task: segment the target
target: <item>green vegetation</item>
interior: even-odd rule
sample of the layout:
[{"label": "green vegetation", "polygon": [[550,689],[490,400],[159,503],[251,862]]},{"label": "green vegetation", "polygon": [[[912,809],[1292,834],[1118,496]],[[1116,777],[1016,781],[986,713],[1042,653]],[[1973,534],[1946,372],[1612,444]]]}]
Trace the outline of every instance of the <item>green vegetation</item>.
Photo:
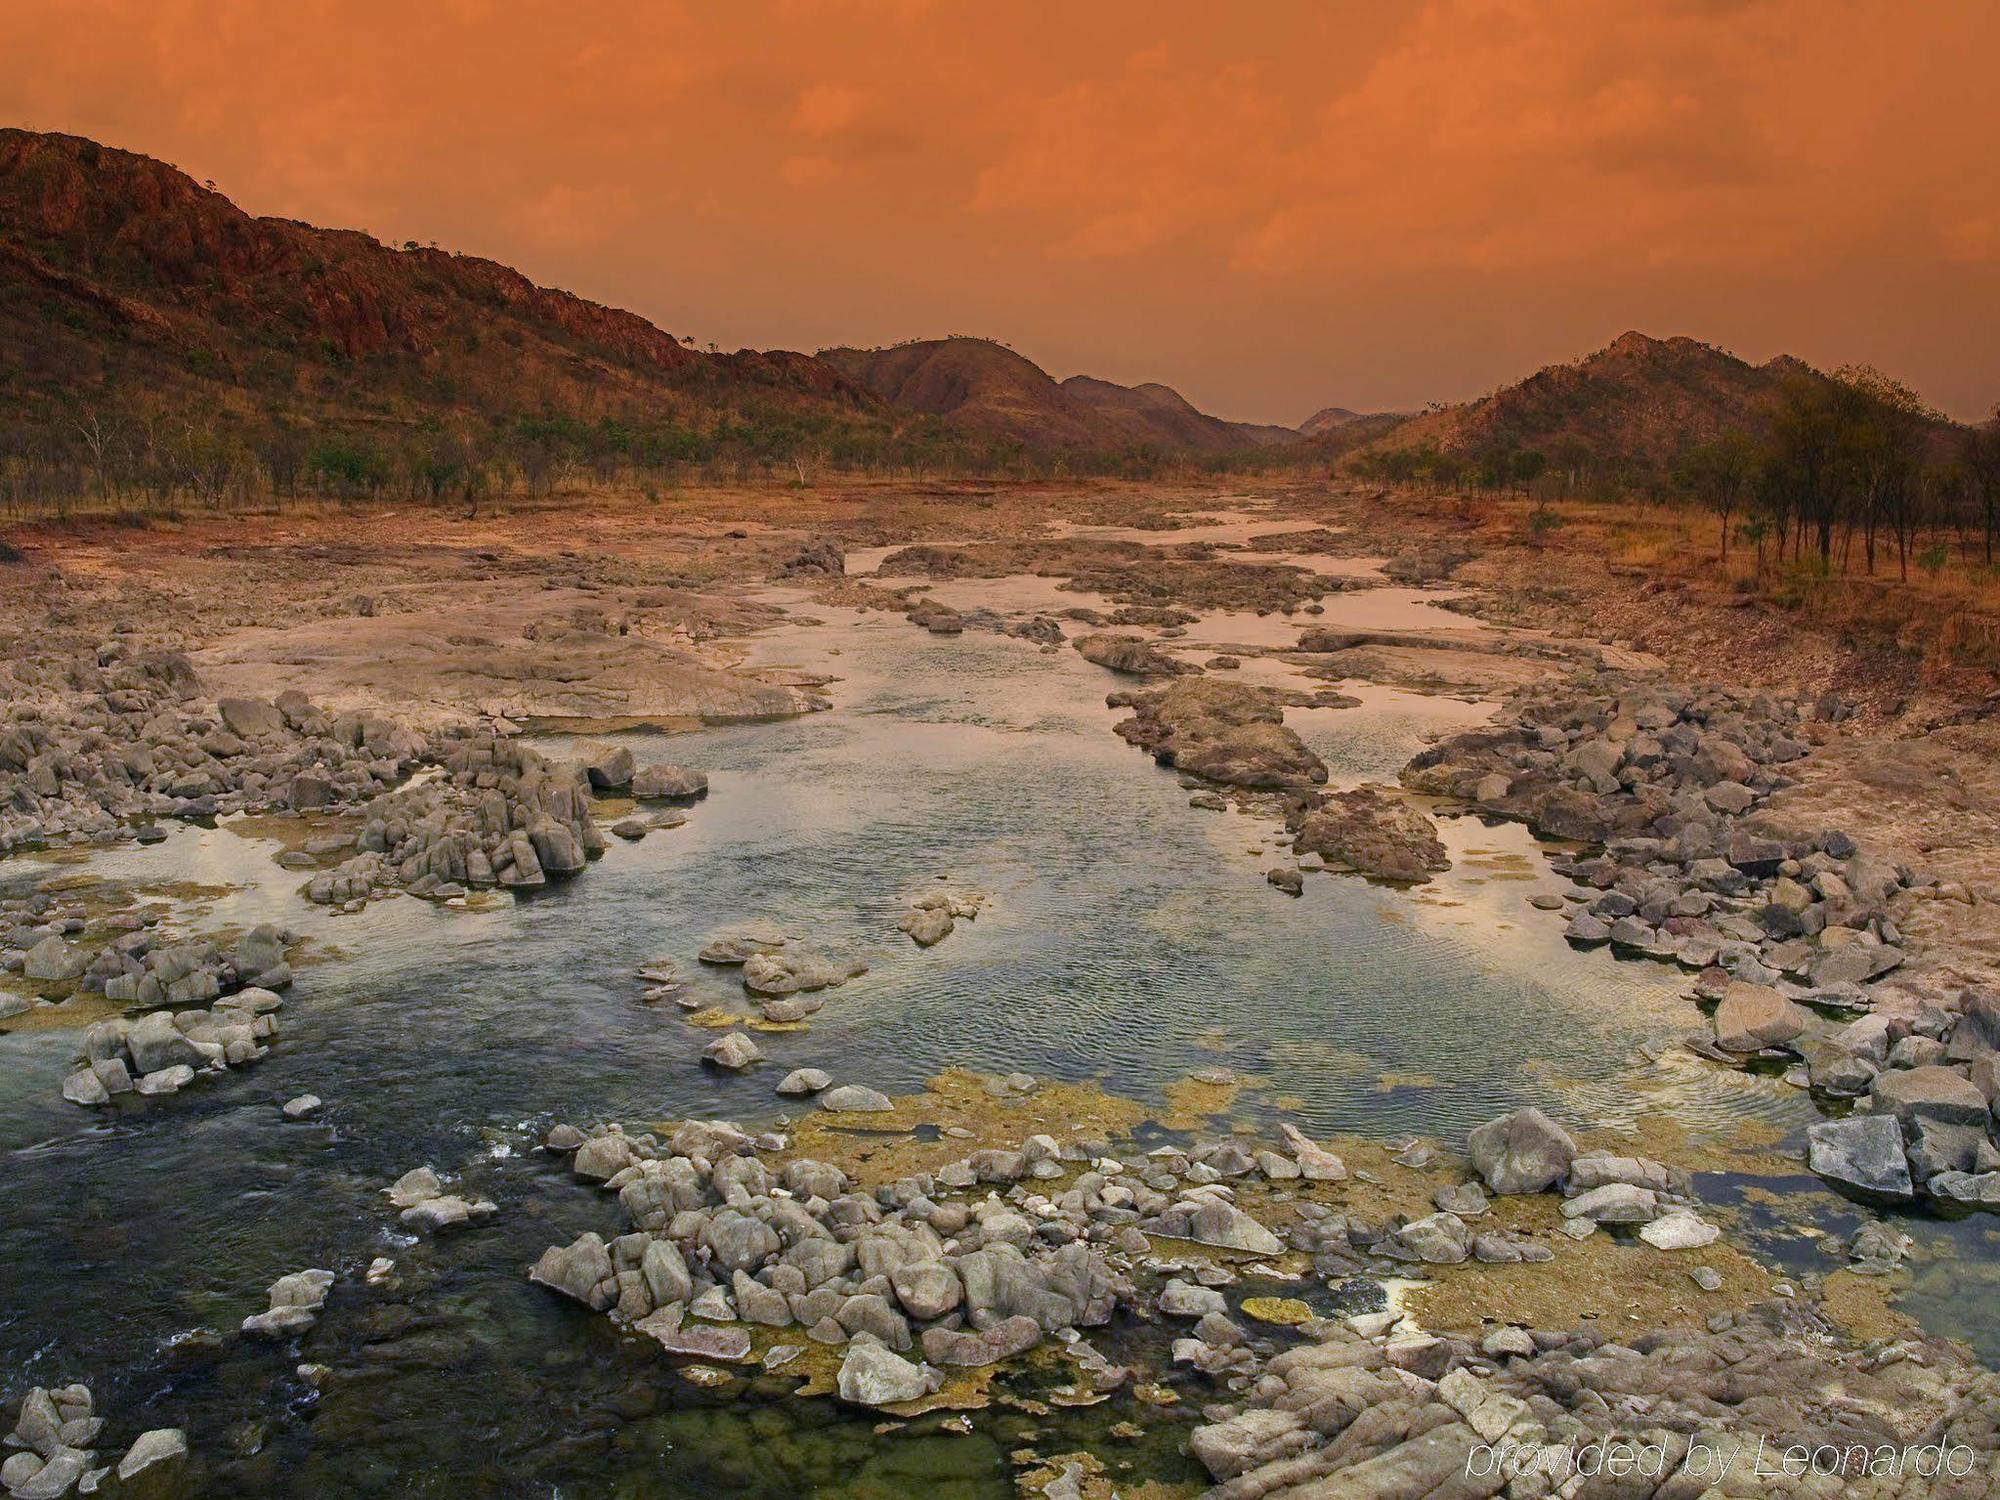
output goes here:
[{"label": "green vegetation", "polygon": [[894,423],[875,413],[740,405],[670,417],[642,412],[586,418],[556,411],[525,415],[414,412],[401,421],[342,422],[338,413],[269,415],[205,403],[136,410],[76,400],[0,416],[0,513],[62,516],[81,509],[167,514],[180,505],[216,510],[298,500],[357,501],[391,498],[476,511],[482,503],[596,487],[627,486],[655,496],[691,484],[772,477],[803,484],[838,474],[916,476],[986,475],[1028,479],[1080,475],[1149,478],[1179,466],[1178,456],[1148,449],[1088,454],[1036,452],[1016,442],[972,438],[935,419],[901,417]]}]

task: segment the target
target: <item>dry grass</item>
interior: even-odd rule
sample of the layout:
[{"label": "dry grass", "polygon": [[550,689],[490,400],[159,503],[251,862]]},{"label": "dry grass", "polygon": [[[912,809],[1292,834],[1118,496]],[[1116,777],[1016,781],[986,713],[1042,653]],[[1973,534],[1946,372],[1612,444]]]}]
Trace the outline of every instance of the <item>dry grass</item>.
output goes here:
[{"label": "dry grass", "polygon": [[1875,573],[1865,573],[1859,537],[1844,560],[1838,535],[1831,569],[1822,569],[1816,557],[1779,559],[1775,540],[1766,540],[1761,565],[1756,545],[1735,537],[1723,558],[1719,523],[1708,511],[1646,503],[1569,501],[1539,505],[1524,498],[1468,497],[1400,493],[1390,498],[1401,514],[1419,514],[1494,553],[1516,550],[1536,559],[1531,571],[1557,582],[1588,582],[1569,567],[1574,559],[1645,588],[1671,588],[1679,599],[1712,609],[1761,611],[1863,652],[1893,653],[1910,660],[1928,686],[1957,697],[1979,701],[2000,685],[2000,572],[1986,566],[1975,542],[1969,552],[1951,532],[1927,533],[1912,546],[1909,577],[1901,577],[1893,546],[1879,544]]}]

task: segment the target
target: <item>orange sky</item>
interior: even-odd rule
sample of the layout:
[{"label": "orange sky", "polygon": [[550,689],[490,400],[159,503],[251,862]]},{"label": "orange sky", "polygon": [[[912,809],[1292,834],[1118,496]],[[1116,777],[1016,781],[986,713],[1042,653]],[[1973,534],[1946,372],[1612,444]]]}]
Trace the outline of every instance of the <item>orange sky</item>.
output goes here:
[{"label": "orange sky", "polygon": [[1824,365],[1864,359],[1903,376],[1959,417],[2000,401],[2000,11],[1994,0],[1205,0],[956,3],[952,0],[628,0],[6,0],[0,121],[80,133],[170,160],[247,207],[485,254],[708,342],[803,348],[964,331],[1002,338],[1055,372],[1167,381],[1224,416],[1295,422],[1324,403],[1373,408],[1468,396],[1632,328],[1699,336],[1756,359],[1787,350]]}]

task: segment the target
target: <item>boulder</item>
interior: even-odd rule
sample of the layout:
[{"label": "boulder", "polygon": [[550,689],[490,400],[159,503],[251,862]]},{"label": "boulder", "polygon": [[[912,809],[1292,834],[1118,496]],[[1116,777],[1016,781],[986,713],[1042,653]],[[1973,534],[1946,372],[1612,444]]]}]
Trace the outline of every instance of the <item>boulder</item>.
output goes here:
[{"label": "boulder", "polygon": [[1810,1014],[1774,990],[1762,985],[1733,981],[1726,988],[1714,1016],[1717,1045],[1731,1052],[1748,1053],[1793,1042],[1806,1031]]},{"label": "boulder", "polygon": [[1211,781],[1239,787],[1274,789],[1306,787],[1326,781],[1326,766],[1284,723],[1284,702],[1275,690],[1260,685],[1191,676],[1154,690],[1115,695],[1114,701],[1129,704],[1134,716],[1115,725],[1116,734],[1153,755],[1157,761]]},{"label": "boulder", "polygon": [[24,978],[37,981],[68,982],[82,975],[87,963],[86,955],[52,933],[30,948],[25,956],[22,972]]},{"label": "boulder", "polygon": [[1373,878],[1416,883],[1428,880],[1432,874],[1449,868],[1449,859],[1434,821],[1390,789],[1364,786],[1328,795],[1317,808],[1302,815],[1294,828],[1294,852],[1317,854],[1327,865],[1342,867]]},{"label": "boulder", "polygon": [[217,705],[220,717],[231,733],[248,741],[283,733],[286,727],[283,715],[274,703],[264,700],[240,697],[225,697]]},{"label": "boulder", "polygon": [[602,1237],[589,1231],[567,1246],[553,1246],[545,1250],[528,1275],[531,1281],[579,1301],[597,1311],[607,1311],[616,1300],[616,1270]]},{"label": "boulder", "polygon": [[1887,1115],[1856,1115],[1844,1119],[1820,1121],[1809,1127],[1808,1167],[1819,1176],[1872,1193],[1895,1198],[1910,1198],[1914,1191],[1901,1128],[1894,1117]]},{"label": "boulder", "polygon": [[1406,1224],[1396,1236],[1402,1247],[1417,1259],[1430,1264],[1460,1264],[1471,1255],[1474,1237],[1472,1229],[1454,1214],[1441,1211]]},{"label": "boulder", "polygon": [[1491,1191],[1500,1194],[1524,1194],[1547,1190],[1563,1178],[1577,1152],[1572,1138],[1537,1108],[1525,1107],[1475,1128],[1468,1136],[1468,1151],[1475,1169]]},{"label": "boulder", "polygon": [[145,1471],[159,1465],[176,1463],[186,1458],[188,1451],[185,1433],[179,1429],[156,1429],[140,1434],[117,1465],[117,1477],[122,1482],[129,1482]]},{"label": "boulder", "polygon": [[921,1399],[934,1388],[932,1377],[923,1366],[905,1359],[873,1340],[857,1340],[849,1344],[837,1378],[837,1388],[840,1399],[856,1405],[882,1407]]},{"label": "boulder", "polygon": [[959,1306],[963,1299],[963,1287],[958,1276],[949,1266],[938,1261],[899,1264],[888,1273],[898,1301],[909,1316],[927,1322],[945,1317]]},{"label": "boulder", "polygon": [[1302,1177],[1309,1181],[1338,1181],[1346,1178],[1347,1170],[1341,1158],[1313,1141],[1289,1123],[1283,1123],[1280,1128],[1285,1142],[1297,1163]]},{"label": "boulder", "polygon": [[1032,1349],[1043,1337],[1042,1327],[1032,1316],[1014,1315],[997,1320],[975,1333],[938,1326],[925,1330],[920,1340],[926,1360],[933,1364],[954,1367],[978,1367],[992,1364]]},{"label": "boulder", "polygon": [[1574,1157],[1568,1170],[1566,1190],[1573,1193],[1584,1192],[1613,1183],[1624,1183],[1662,1193],[1670,1188],[1670,1174],[1664,1165],[1643,1157],[1616,1156],[1601,1152],[1594,1152]]},{"label": "boulder", "polygon": [[133,1022],[125,1038],[133,1060],[134,1071],[143,1075],[182,1065],[193,1068],[205,1065],[206,1057],[193,1042],[175,1026],[172,1014],[165,1011],[152,1011]]},{"label": "boulder", "polygon": [[787,1075],[775,1088],[779,1095],[790,1097],[800,1097],[813,1095],[829,1088],[832,1082],[831,1076],[822,1070],[815,1068],[799,1068]]},{"label": "boulder", "polygon": [[1876,1077],[1871,1093],[1877,1112],[1891,1114],[1908,1129],[1920,1122],[1952,1126],[1984,1127],[1990,1110],[1985,1096],[1966,1074],[1944,1064],[1909,1068],[1891,1068]]},{"label": "boulder", "polygon": [[1655,1193],[1649,1189],[1614,1181],[1589,1190],[1563,1202],[1561,1212],[1567,1218],[1587,1218],[1598,1223],[1646,1223],[1658,1215],[1658,1202]]},{"label": "boulder", "polygon": [[732,1031],[703,1048],[703,1060],[711,1065],[731,1071],[739,1071],[763,1060],[764,1055],[749,1035],[740,1031]]},{"label": "boulder", "polygon": [[750,1333],[742,1328],[698,1324],[683,1324],[684,1311],[678,1305],[659,1309],[632,1324],[634,1331],[654,1338],[666,1353],[671,1355],[736,1362],[749,1359],[753,1347]]},{"label": "boulder", "polygon": [[633,797],[646,800],[665,799],[691,799],[705,795],[709,788],[708,776],[705,772],[670,764],[652,764],[637,768],[630,780],[630,790]]},{"label": "boulder", "polygon": [[1245,1211],[1218,1198],[1204,1198],[1192,1214],[1188,1237],[1201,1244],[1264,1255],[1282,1254],[1285,1247],[1283,1241]]},{"label": "boulder", "polygon": [[1093,633],[1077,636],[1072,645],[1087,660],[1121,674],[1145,676],[1170,676],[1190,673],[1195,669],[1161,651],[1141,637],[1111,633]]},{"label": "boulder", "polygon": [[1173,1317],[1198,1318],[1211,1313],[1224,1314],[1227,1310],[1226,1301],[1220,1291],[1194,1284],[1174,1277],[1166,1283],[1158,1298],[1158,1308],[1162,1314]]},{"label": "boulder", "polygon": [[900,919],[898,927],[920,947],[930,947],[941,941],[954,930],[955,924],[950,910],[941,907],[913,910]]},{"label": "boulder", "polygon": [[585,763],[585,771],[590,785],[596,790],[621,790],[631,785],[635,772],[634,758],[629,747],[619,746],[601,750]]}]

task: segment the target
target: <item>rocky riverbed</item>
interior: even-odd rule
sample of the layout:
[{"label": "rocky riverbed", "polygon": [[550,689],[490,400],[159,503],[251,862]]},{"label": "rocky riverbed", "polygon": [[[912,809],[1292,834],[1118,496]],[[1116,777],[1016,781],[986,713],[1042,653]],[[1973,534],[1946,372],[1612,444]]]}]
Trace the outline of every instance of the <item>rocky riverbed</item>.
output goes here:
[{"label": "rocky riverbed", "polygon": [[[1998,1014],[1939,917],[1984,895],[1832,808],[1821,765],[1851,758],[1846,714],[1824,694],[1715,689],[1589,644],[1440,621],[1426,590],[1459,566],[1358,563],[1342,533],[1270,509],[1106,521],[1101,498],[1035,536],[956,537],[921,505],[867,531],[830,502],[810,528],[593,519],[594,560],[500,527],[504,551],[319,555],[273,622],[245,623],[89,548],[10,597],[12,693],[0,724],[0,936],[14,1296],[3,1310],[11,1494],[394,1493],[415,1474],[444,1492],[1226,1494],[1574,1494],[1592,1445],[1641,1455],[1661,1496],[1749,1482],[1802,1448],[1797,1493],[1989,1494],[2000,1394],[1951,1321],[1980,1298],[1923,1292],[1932,1268],[1991,1257],[1973,1209],[2000,1203],[1990,1100]],[[532,691],[505,697],[391,580],[388,558],[463,580]],[[302,647],[331,621],[389,617],[414,691]],[[244,564],[275,575],[297,540]]]}]

